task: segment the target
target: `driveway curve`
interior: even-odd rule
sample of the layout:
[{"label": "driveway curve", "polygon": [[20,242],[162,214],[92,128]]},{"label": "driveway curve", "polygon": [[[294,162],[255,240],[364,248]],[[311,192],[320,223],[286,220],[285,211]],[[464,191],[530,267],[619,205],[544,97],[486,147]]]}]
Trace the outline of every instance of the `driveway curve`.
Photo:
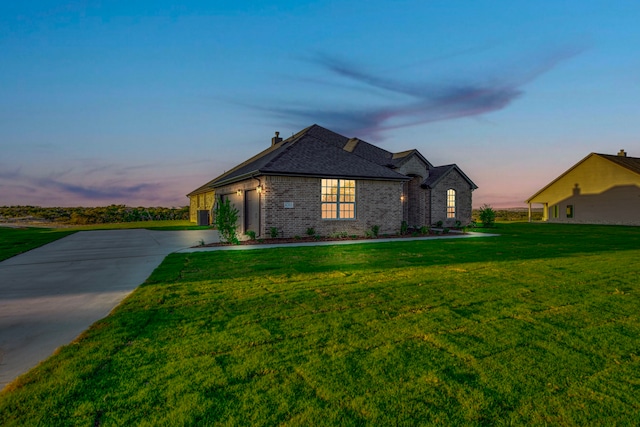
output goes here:
[{"label": "driveway curve", "polygon": [[28,252],[0,262],[0,389],[20,375],[24,373],[52,354],[59,347],[71,342],[94,322],[104,317],[139,285],[143,283],[168,254],[194,246],[201,242],[212,243],[219,241],[215,230],[159,231],[135,229],[131,230],[112,230],[79,232]]}]

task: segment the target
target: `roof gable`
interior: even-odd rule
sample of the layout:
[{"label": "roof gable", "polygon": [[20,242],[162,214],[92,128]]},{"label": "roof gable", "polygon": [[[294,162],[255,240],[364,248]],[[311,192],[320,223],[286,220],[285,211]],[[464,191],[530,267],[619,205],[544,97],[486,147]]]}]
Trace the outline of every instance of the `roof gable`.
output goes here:
[{"label": "roof gable", "polygon": [[612,155],[595,153],[591,153],[585,157],[567,170],[526,200],[526,203],[532,203],[531,201],[544,192],[573,171],[585,162],[593,157],[596,157],[607,160],[618,166],[640,175],[640,158],[629,157],[617,155]]},{"label": "roof gable", "polygon": [[443,178],[453,171],[458,172],[469,184],[473,190],[478,188],[476,184],[465,174],[462,171],[456,164],[447,165],[436,167],[431,167],[429,170],[429,175],[425,181],[421,185],[426,188],[432,188],[436,186]]}]

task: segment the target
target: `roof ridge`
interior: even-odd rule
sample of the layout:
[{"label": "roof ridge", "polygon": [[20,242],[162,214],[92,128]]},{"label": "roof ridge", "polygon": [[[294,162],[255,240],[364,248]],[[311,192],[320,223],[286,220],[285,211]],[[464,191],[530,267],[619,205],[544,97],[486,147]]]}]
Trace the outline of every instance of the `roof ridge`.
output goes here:
[{"label": "roof ridge", "polygon": [[[366,162],[376,166],[390,171],[396,174],[404,176],[404,175],[397,172],[385,166],[373,161],[366,158],[354,152],[349,152],[349,154],[353,155]],[[344,148],[341,148],[328,143],[317,137],[312,135],[308,135],[308,137],[313,138],[318,141],[328,146],[329,147],[334,148],[338,150],[345,151]],[[379,148],[372,144],[362,140],[358,139],[359,142],[371,145],[374,147]],[[389,152],[386,150],[382,149],[383,150]]]},{"label": "roof ridge", "polygon": [[595,154],[600,156],[623,159],[640,160],[640,157],[636,157],[628,156],[627,155],[623,156],[617,154],[613,154],[597,153],[595,152],[591,154]]},{"label": "roof ridge", "polygon": [[[220,180],[240,169],[279,149],[287,144],[292,145],[299,140],[302,135],[315,125],[312,125],[281,141],[267,148],[243,162],[213,179],[210,183]],[[265,164],[263,167],[268,165],[273,162],[273,160],[278,158],[283,154],[279,154]]]},{"label": "roof ridge", "polygon": [[306,135],[310,129],[317,125],[314,124],[298,132],[280,143],[283,144],[279,148],[283,147],[286,142],[289,145],[283,149],[283,150],[261,167],[263,168],[267,168],[277,160],[279,159],[287,152],[297,143],[301,140],[302,137],[306,136],[313,137],[310,135]]}]

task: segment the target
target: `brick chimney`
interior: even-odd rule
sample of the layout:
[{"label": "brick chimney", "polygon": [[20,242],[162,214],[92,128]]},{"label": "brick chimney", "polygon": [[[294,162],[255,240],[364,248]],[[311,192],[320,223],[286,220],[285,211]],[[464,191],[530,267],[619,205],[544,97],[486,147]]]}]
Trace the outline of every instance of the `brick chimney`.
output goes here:
[{"label": "brick chimney", "polygon": [[279,132],[276,131],[274,136],[271,141],[272,142],[271,146],[273,146],[282,141],[283,139],[279,137]]},{"label": "brick chimney", "polygon": [[621,149],[618,153],[617,155],[622,157],[626,157],[627,155],[627,153],[623,150],[625,149]]}]

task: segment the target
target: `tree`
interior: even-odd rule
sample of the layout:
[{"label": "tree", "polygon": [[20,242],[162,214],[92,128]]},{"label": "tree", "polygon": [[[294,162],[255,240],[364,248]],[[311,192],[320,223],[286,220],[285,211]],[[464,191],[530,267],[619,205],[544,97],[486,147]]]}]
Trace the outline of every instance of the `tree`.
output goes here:
[{"label": "tree", "polygon": [[235,207],[231,206],[229,199],[223,200],[220,197],[215,209],[215,223],[222,241],[228,243],[238,244],[239,242],[237,235],[237,227],[238,211]]},{"label": "tree", "polygon": [[490,205],[485,204],[480,207],[479,214],[480,220],[484,227],[493,227],[495,222],[496,213]]}]

